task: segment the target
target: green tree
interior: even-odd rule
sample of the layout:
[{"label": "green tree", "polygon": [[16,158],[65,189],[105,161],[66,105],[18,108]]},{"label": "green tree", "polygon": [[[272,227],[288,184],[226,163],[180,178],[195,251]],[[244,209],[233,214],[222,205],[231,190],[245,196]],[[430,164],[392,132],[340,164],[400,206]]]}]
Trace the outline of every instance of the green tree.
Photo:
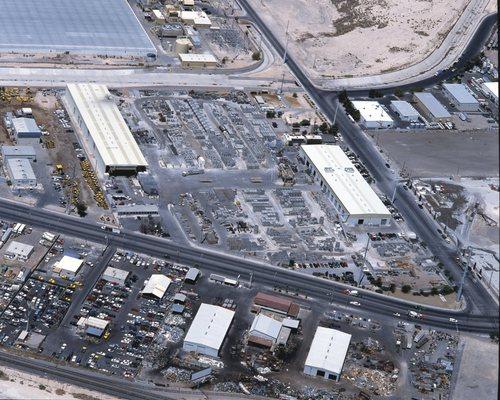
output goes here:
[{"label": "green tree", "polygon": [[87,208],[86,204],[80,201],[76,204],[76,209],[79,216],[81,217],[85,217],[87,214]]},{"label": "green tree", "polygon": [[407,285],[403,285],[402,288],[402,292],[405,293],[409,293],[411,291],[412,287],[410,285],[406,284]]},{"label": "green tree", "polygon": [[261,58],[261,53],[260,51],[256,51],[254,52],[253,52],[252,56],[252,60],[257,61],[259,61]]},{"label": "green tree", "polygon": [[272,110],[270,110],[266,112],[266,118],[275,118],[276,116],[276,112]]}]

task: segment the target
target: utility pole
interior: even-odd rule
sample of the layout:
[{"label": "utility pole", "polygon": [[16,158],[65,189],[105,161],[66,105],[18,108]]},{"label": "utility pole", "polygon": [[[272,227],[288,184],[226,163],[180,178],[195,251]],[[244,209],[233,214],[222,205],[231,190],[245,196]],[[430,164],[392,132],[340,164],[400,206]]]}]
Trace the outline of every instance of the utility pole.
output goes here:
[{"label": "utility pole", "polygon": [[393,192],[391,199],[391,203],[394,203],[395,198],[397,190],[398,184],[397,182]]},{"label": "utility pole", "polygon": [[358,286],[360,286],[365,276],[363,270],[365,266],[367,253],[369,246],[371,239],[370,241],[370,237],[367,233],[367,242],[364,253],[363,258],[363,262],[361,268],[361,277],[358,283]]},{"label": "utility pole", "polygon": [[457,293],[457,302],[460,302],[461,300],[462,295],[463,291],[463,285],[464,285],[468,269],[469,269],[470,260],[471,256],[471,248],[469,245],[467,248],[468,251],[467,260],[462,276],[458,292]]},{"label": "utility pole", "polygon": [[337,114],[340,102],[337,99],[337,104],[335,110],[334,118],[332,124],[333,125],[335,125],[337,116]]},{"label": "utility pole", "polygon": [[250,274],[249,287],[252,288],[253,274],[253,270]]},{"label": "utility pole", "polygon": [[286,34],[285,44],[285,48],[283,58],[283,64],[285,64],[287,55],[288,41],[289,40],[288,33],[289,25],[289,21],[288,19],[286,31],[285,36]]}]

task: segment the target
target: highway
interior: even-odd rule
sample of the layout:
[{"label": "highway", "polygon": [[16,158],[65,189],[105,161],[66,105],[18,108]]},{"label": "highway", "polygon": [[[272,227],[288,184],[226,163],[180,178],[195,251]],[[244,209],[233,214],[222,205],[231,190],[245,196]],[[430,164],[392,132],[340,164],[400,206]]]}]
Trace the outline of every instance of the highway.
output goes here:
[{"label": "highway", "polygon": [[[346,143],[359,157],[377,182],[378,186],[390,199],[396,187],[395,205],[403,216],[408,224],[451,273],[455,282],[460,282],[462,271],[455,260],[456,251],[447,245],[437,231],[437,226],[427,213],[418,207],[414,197],[403,188],[402,184],[398,183],[398,177],[386,166],[386,162],[373,143],[363,132],[357,124],[352,123],[340,105],[337,113],[336,122]],[[335,92],[319,90],[307,77],[288,53],[286,60],[287,65],[303,87],[330,121],[334,120],[338,101]],[[467,301],[467,311],[485,315],[498,315],[498,309],[490,294],[481,283],[473,280],[469,275],[464,284],[464,296]],[[239,0],[241,5],[266,37],[268,41],[280,55],[284,55],[284,48],[246,0]],[[492,20],[487,18],[483,22],[482,28],[476,33],[479,37],[472,39],[459,63],[465,63],[468,57],[475,55],[482,47],[491,26]],[[443,75],[420,83],[433,84],[443,79]]]},{"label": "highway", "polygon": [[[103,230],[100,225],[85,221],[79,218],[43,209],[39,209],[6,200],[0,200],[0,218],[26,223],[32,226],[46,229],[88,240],[171,260],[189,265],[197,265],[205,271],[221,273],[234,278],[240,275],[241,281],[249,280],[252,272],[254,283],[271,287],[275,286],[286,287],[310,298],[346,306],[352,297],[341,292],[350,286],[344,284],[308,275],[268,264],[249,258],[242,258],[210,249],[179,244],[169,240],[145,235],[136,232],[123,230],[118,234]],[[449,320],[450,317],[458,319],[458,329],[472,332],[487,333],[498,329],[499,315],[486,316],[469,314],[466,310],[453,311],[427,306],[422,308],[426,325],[437,327],[455,329],[457,325]],[[390,316],[397,312],[405,319],[408,311],[416,308],[416,303],[390,297],[370,291],[359,289],[361,296],[362,310],[375,314]]]}]

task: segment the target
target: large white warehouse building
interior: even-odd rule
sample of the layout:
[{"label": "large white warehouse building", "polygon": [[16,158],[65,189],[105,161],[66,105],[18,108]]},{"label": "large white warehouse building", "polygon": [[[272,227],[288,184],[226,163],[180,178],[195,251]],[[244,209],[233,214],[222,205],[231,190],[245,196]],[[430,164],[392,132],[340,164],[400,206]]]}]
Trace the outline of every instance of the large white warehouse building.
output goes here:
[{"label": "large white warehouse building", "polygon": [[304,158],[306,165],[310,170],[315,180],[319,181],[321,187],[333,204],[341,221],[349,226],[364,225],[384,226],[390,224],[391,214],[380,199],[339,146],[321,144],[323,145],[301,145],[301,154]]},{"label": "large white warehouse building", "polygon": [[328,379],[338,381],[340,377],[351,339],[351,335],[338,330],[322,327],[318,327],[312,342],[304,367],[304,373],[311,376],[319,376]]},{"label": "large white warehouse building", "polygon": [[183,350],[190,352],[190,351],[214,357],[218,357],[219,352],[234,317],[235,312],[219,306],[202,303],[184,339]]},{"label": "large white warehouse building", "polygon": [[148,165],[144,157],[118,108],[112,99],[111,95],[106,86],[95,84],[68,84],[65,99],[68,111],[74,122],[78,126],[82,144],[95,170],[100,177],[108,175],[132,175],[145,170]]}]

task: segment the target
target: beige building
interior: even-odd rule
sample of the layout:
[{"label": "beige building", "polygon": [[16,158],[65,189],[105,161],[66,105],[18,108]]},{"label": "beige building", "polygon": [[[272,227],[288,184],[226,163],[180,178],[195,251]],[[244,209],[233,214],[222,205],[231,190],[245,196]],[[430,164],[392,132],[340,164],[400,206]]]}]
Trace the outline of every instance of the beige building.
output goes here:
[{"label": "beige building", "polygon": [[180,13],[180,17],[183,23],[199,28],[210,28],[212,24],[206,13],[202,11],[183,11]]},{"label": "beige building", "polygon": [[214,56],[210,54],[200,54],[186,53],[178,54],[180,60],[183,67],[199,68],[216,67],[218,62]]},{"label": "beige building", "polygon": [[175,50],[176,54],[184,54],[188,53],[192,49],[193,45],[191,41],[188,37],[180,37],[176,39],[175,44]]}]

